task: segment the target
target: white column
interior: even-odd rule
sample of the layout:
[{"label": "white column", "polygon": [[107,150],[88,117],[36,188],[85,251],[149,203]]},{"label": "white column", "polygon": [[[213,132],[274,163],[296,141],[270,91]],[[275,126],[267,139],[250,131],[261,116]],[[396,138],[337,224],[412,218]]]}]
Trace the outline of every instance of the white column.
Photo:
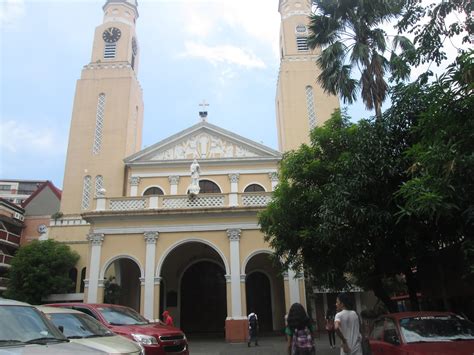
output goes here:
[{"label": "white column", "polygon": [[228,229],[227,233],[230,243],[230,268],[231,288],[232,318],[241,318],[242,316],[241,294],[240,283],[240,241],[241,229]]},{"label": "white column", "polygon": [[238,206],[238,188],[239,174],[229,174],[229,179],[231,183],[231,192],[229,195],[229,206]]},{"label": "white column", "polygon": [[159,232],[145,232],[144,237],[146,244],[145,274],[144,285],[144,317],[150,320],[154,318],[154,286],[155,282],[154,271],[155,265],[156,243],[158,238]]},{"label": "white column", "polygon": [[98,302],[97,298],[98,294],[99,279],[100,267],[101,247],[104,239],[104,234],[98,233],[89,233],[87,239],[91,245],[91,253],[90,260],[88,286],[88,295],[87,299],[88,303],[96,303]]},{"label": "white column", "polygon": [[288,273],[289,290],[290,296],[290,305],[296,302],[301,303],[301,300],[299,286],[299,279],[296,274],[294,270],[290,269],[289,268]]},{"label": "white column", "polygon": [[138,196],[138,186],[140,181],[140,177],[134,176],[129,179],[131,188],[130,191],[130,196],[134,197],[137,196]]},{"label": "white column", "polygon": [[181,176],[169,176],[168,179],[170,183],[170,194],[173,195],[177,195],[178,193],[178,185],[180,177]]},{"label": "white column", "polygon": [[102,211],[106,209],[106,198],[105,193],[106,195],[106,190],[103,188],[101,188],[96,194],[96,211]]},{"label": "white column", "polygon": [[279,181],[278,177],[278,173],[276,172],[270,172],[269,175],[269,177],[271,181],[272,191],[274,191]]}]

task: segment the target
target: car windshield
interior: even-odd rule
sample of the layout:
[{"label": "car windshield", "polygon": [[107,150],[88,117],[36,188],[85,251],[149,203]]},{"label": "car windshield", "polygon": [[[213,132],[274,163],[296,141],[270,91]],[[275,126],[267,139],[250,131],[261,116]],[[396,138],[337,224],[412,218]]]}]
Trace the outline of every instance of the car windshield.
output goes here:
[{"label": "car windshield", "polygon": [[113,325],[140,325],[149,324],[148,320],[143,317],[138,313],[134,310],[129,308],[123,307],[102,307],[98,309],[107,322]]},{"label": "car windshield", "polygon": [[64,336],[71,339],[96,337],[111,336],[115,334],[107,329],[107,328],[91,317],[85,314],[79,313],[51,313],[47,315],[58,328],[62,327]]},{"label": "car windshield", "polygon": [[7,346],[17,343],[39,343],[43,344],[53,342],[68,341],[57,328],[56,328],[37,310],[33,307],[12,305],[5,306],[3,304],[0,308],[0,347]]},{"label": "car windshield", "polygon": [[446,316],[425,316],[405,318],[401,319],[400,322],[401,331],[407,343],[421,342],[446,341],[474,340],[474,324],[460,317],[452,315],[448,315]]}]

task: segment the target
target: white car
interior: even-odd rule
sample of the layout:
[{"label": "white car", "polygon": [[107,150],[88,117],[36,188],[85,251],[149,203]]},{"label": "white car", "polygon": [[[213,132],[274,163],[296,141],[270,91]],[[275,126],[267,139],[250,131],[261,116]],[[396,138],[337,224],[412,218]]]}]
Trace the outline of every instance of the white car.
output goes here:
[{"label": "white car", "polygon": [[82,312],[71,309],[42,306],[36,306],[39,310],[43,312],[66,337],[72,342],[87,346],[91,348],[107,352],[109,354],[144,355],[144,348],[139,344],[124,337],[116,334],[104,326],[92,317]]}]

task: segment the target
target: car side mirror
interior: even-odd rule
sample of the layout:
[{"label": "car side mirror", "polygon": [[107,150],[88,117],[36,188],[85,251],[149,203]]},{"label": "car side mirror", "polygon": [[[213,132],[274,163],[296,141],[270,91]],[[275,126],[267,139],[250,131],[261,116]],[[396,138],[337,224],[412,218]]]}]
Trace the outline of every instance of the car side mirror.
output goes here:
[{"label": "car side mirror", "polygon": [[64,327],[60,325],[59,327],[58,325],[58,329],[63,333],[64,333]]}]

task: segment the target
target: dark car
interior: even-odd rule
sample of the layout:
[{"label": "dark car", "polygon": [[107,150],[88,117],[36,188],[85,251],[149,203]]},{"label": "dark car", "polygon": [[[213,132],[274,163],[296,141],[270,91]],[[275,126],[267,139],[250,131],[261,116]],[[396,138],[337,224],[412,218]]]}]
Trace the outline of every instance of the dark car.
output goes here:
[{"label": "dark car", "polygon": [[471,322],[455,314],[447,312],[403,312],[384,315],[376,320],[369,338],[371,348],[373,355],[474,355],[474,323]]},{"label": "dark car", "polygon": [[187,339],[184,333],[178,328],[166,326],[160,323],[152,323],[131,308],[123,306],[110,304],[63,303],[44,305],[54,307],[71,308],[85,313],[93,317],[115,333],[126,337],[139,343],[144,347],[146,355],[185,354],[189,354]]}]

